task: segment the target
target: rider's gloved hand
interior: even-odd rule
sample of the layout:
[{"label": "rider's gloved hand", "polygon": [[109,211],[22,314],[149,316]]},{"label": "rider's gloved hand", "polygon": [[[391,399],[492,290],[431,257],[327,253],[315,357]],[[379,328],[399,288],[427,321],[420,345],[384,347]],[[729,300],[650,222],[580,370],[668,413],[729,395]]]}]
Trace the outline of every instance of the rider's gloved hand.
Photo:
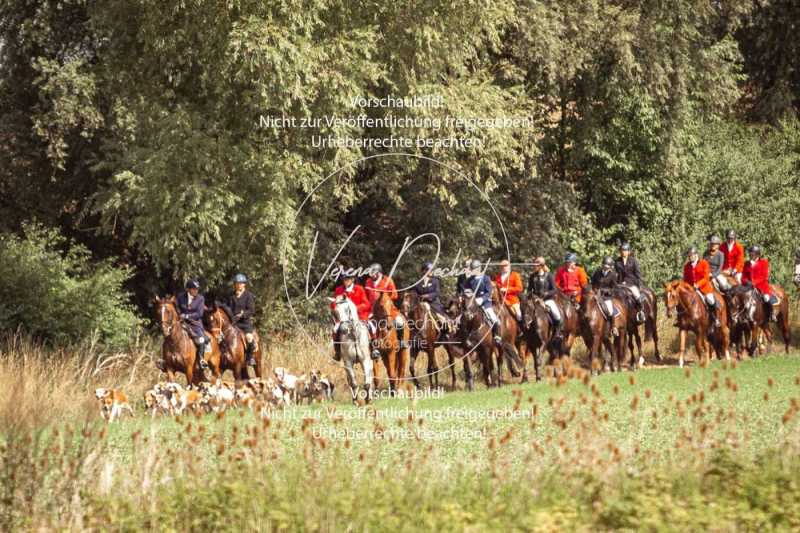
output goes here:
[{"label": "rider's gloved hand", "polygon": [[475,302],[476,300],[477,305],[482,305],[482,304],[484,300],[483,298],[479,297],[480,298],[476,298]]}]

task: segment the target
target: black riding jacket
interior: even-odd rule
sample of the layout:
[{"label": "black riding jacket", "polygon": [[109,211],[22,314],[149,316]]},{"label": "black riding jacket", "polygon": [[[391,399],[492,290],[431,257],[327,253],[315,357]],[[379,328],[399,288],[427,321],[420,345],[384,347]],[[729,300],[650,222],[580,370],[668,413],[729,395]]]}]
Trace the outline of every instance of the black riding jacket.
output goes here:
[{"label": "black riding jacket", "polygon": [[528,285],[528,294],[536,296],[546,300],[555,298],[557,288],[555,284],[553,273],[549,272],[541,274],[534,272],[529,276]]},{"label": "black riding jacket", "polygon": [[231,293],[227,298],[224,304],[232,320],[234,325],[244,332],[249,333],[253,331],[253,327],[252,318],[255,311],[255,299],[251,292],[245,290],[238,298],[235,293]]},{"label": "black riding jacket", "polygon": [[618,282],[618,275],[614,269],[606,271],[599,267],[593,274],[591,278],[591,283],[594,290],[597,291],[605,289],[610,290],[616,287]]},{"label": "black riding jacket", "polygon": [[631,255],[627,257],[627,262],[623,262],[622,257],[618,257],[615,262],[615,269],[617,273],[618,282],[641,287],[642,283],[640,267],[637,259]]}]

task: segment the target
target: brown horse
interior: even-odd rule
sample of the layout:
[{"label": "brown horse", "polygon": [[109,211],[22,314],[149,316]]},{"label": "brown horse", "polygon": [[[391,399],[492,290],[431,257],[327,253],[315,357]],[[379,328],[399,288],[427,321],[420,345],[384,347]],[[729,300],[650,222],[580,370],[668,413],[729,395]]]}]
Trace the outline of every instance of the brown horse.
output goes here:
[{"label": "brown horse", "polygon": [[[742,344],[746,343],[748,352],[751,357],[755,356],[758,345],[758,339],[762,333],[766,337],[769,351],[772,343],[772,334],[765,306],[758,292],[752,286],[740,286],[733,289],[730,296],[732,332],[731,339],[737,349],[737,357],[741,357]],[[775,310],[777,322],[781,330],[786,352],[788,354],[790,342],[789,315],[789,305],[784,289],[778,285],[770,285],[774,294],[780,299],[779,307]]]},{"label": "brown horse", "polygon": [[448,365],[451,375],[451,387],[454,391],[457,386],[457,379],[455,367],[456,358],[460,355],[463,361],[468,389],[472,391],[473,381],[469,358],[464,358],[458,347],[458,342],[449,335],[442,340],[441,329],[445,326],[437,322],[430,305],[420,299],[416,292],[406,291],[403,295],[401,307],[402,312],[407,317],[411,336],[410,345],[410,360],[409,367],[411,376],[416,387],[420,387],[415,371],[415,362],[420,352],[425,352],[427,356],[427,373],[429,380],[429,387],[439,388],[439,369],[435,353],[436,347],[443,346],[447,352],[449,361]]},{"label": "brown horse", "polygon": [[[372,310],[373,318],[377,324],[376,334],[372,345],[380,351],[382,360],[387,373],[390,391],[396,392],[398,388],[404,385],[406,370],[409,364],[409,348],[401,346],[400,341],[403,340],[407,347],[410,335],[408,324],[404,324],[402,330],[398,332],[395,326],[395,318],[399,313],[388,292],[382,292],[379,298],[374,302]],[[374,379],[376,389],[378,386],[378,372],[376,367]],[[402,339],[397,335],[402,335]]]},{"label": "brown horse", "polygon": [[493,283],[492,296],[493,307],[497,310],[497,314],[500,321],[500,335],[502,339],[502,344],[496,347],[498,351],[497,358],[502,373],[502,360],[507,358],[510,373],[514,377],[520,376],[516,363],[524,366],[524,362],[521,357],[522,348],[521,350],[522,339],[520,332],[520,327],[515,317],[513,312],[505,303],[497,284]]},{"label": "brown horse", "polygon": [[[657,299],[654,292],[650,288],[643,286],[639,289],[644,299],[642,310],[646,319],[643,324],[636,321],[637,305],[633,298],[631,291],[620,285],[614,290],[614,294],[621,302],[625,309],[628,320],[626,326],[628,348],[631,360],[631,369],[635,368],[637,364],[641,367],[645,362],[642,351],[642,340],[639,327],[644,324],[645,336],[645,341],[652,340],[654,345],[654,355],[658,361],[662,361],[658,341],[658,331],[657,324],[658,314]],[[638,359],[634,354],[634,342],[638,353]]]},{"label": "brown horse", "polygon": [[695,335],[695,347],[698,359],[706,361],[710,359],[712,345],[718,357],[730,358],[729,345],[729,329],[727,323],[727,310],[724,299],[720,293],[713,291],[720,306],[718,316],[721,323],[720,327],[714,327],[705,302],[694,287],[681,280],[675,280],[665,285],[665,303],[667,316],[671,318],[673,310],[677,312],[677,324],[680,334],[680,343],[679,366],[684,365],[687,332],[692,331]]},{"label": "brown horse", "polygon": [[[164,338],[161,351],[162,359],[157,365],[160,370],[167,373],[170,382],[175,381],[175,372],[185,373],[188,385],[196,385],[205,380],[204,372],[200,366],[197,356],[197,348],[181,322],[173,295],[168,298],[156,298],[154,302],[157,316]],[[205,361],[216,377],[220,374],[219,368],[221,356],[217,339],[208,334],[211,350],[202,356]]]},{"label": "brown horse", "polygon": [[[216,338],[222,352],[220,367],[220,375],[214,375],[217,379],[227,370],[231,370],[236,380],[248,380],[249,376],[245,355],[245,349],[246,341],[244,332],[234,326],[225,308],[214,303],[205,313],[204,319],[212,336]],[[258,334],[253,331],[255,348],[253,355],[256,361],[255,371],[256,377],[261,378],[261,351]]]},{"label": "brown horse", "polygon": [[[621,370],[625,354],[625,343],[627,331],[627,326],[630,322],[629,311],[621,298],[611,295],[606,295],[590,290],[584,293],[580,316],[581,330],[584,342],[589,350],[589,362],[592,374],[597,374],[599,366],[596,366],[595,361],[599,362],[600,357],[603,353],[602,348],[605,347],[607,355],[602,358],[602,368],[604,372],[615,370]],[[619,311],[618,315],[609,320],[606,315],[607,311],[602,308],[603,302],[601,301],[609,296],[615,308]],[[612,333],[612,328],[616,328],[616,337]]]},{"label": "brown horse", "polygon": [[[555,300],[561,311],[562,319],[562,332],[563,336],[561,340],[554,338],[554,327],[544,301],[540,298],[529,294],[522,300],[523,316],[523,334],[525,341],[525,350],[522,357],[523,373],[523,382],[527,380],[527,366],[525,362],[529,353],[533,352],[535,377],[537,381],[541,380],[541,370],[543,365],[552,363],[553,359],[570,355],[571,348],[579,333],[580,324],[575,306],[564,294],[557,290]],[[546,349],[548,356],[548,361],[543,361],[543,353]]]}]

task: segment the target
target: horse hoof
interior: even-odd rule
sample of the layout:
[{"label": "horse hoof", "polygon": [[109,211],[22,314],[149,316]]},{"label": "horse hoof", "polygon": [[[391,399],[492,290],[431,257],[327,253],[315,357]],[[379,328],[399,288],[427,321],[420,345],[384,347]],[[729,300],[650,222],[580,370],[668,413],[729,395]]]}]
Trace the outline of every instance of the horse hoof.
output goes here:
[{"label": "horse hoof", "polygon": [[642,357],[640,357],[638,363],[638,364],[640,368],[645,366],[645,359]]}]

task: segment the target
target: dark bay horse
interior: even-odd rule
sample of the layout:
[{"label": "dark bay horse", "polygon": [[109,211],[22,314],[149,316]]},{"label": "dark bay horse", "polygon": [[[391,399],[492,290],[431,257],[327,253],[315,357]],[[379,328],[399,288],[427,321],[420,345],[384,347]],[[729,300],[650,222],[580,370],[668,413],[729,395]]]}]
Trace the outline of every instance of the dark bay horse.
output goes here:
[{"label": "dark bay horse", "polygon": [[[188,385],[196,385],[205,380],[204,372],[200,366],[197,356],[197,348],[189,334],[182,325],[176,305],[174,296],[167,298],[156,298],[154,302],[157,316],[164,338],[161,351],[162,359],[157,365],[162,371],[167,373],[170,382],[174,381],[176,372],[185,373]],[[203,355],[203,359],[209,366],[215,376],[219,376],[219,371],[221,357],[218,340],[209,334],[211,351]]]},{"label": "dark bay horse", "polygon": [[[400,332],[394,327],[395,317],[399,313],[388,292],[382,292],[373,305],[372,313],[377,325],[376,335],[372,345],[380,351],[383,363],[386,370],[390,390],[395,392],[404,385],[406,373],[409,363],[409,348],[400,346],[401,339],[407,346],[410,336],[407,321]],[[378,374],[376,366],[374,379],[376,389],[378,385]],[[398,335],[402,335],[402,340]]]},{"label": "dark bay horse", "polygon": [[[216,338],[222,353],[219,370],[221,374],[214,377],[217,378],[227,370],[231,370],[236,380],[245,380],[249,379],[245,355],[245,349],[246,341],[244,332],[233,325],[230,317],[224,307],[214,303],[206,312],[204,319],[212,336]],[[255,348],[253,355],[256,361],[255,371],[256,377],[261,378],[261,350],[258,335],[254,330],[254,338]]]},{"label": "dark bay horse", "polygon": [[[642,308],[645,318],[643,325],[636,321],[636,304],[630,291],[619,285],[614,291],[614,295],[620,300],[625,309],[628,320],[626,326],[628,348],[632,362],[631,366],[632,370],[636,365],[643,366],[645,362],[642,351],[642,340],[639,326],[644,325],[645,341],[652,340],[654,345],[654,354],[658,362],[662,360],[660,352],[657,326],[658,312],[657,299],[654,292],[650,288],[643,286],[639,289],[644,298]],[[634,356],[634,342],[637,350],[638,358]]]},{"label": "dark bay horse", "polygon": [[468,390],[473,390],[473,378],[469,357],[463,357],[463,350],[459,349],[458,342],[453,336],[453,327],[447,337],[442,339],[441,330],[444,325],[437,322],[430,304],[421,300],[415,291],[406,291],[403,295],[401,307],[403,314],[407,317],[411,335],[410,360],[409,367],[411,376],[416,387],[420,386],[415,373],[415,362],[420,352],[425,352],[427,357],[427,372],[430,387],[439,387],[439,368],[435,352],[436,348],[440,346],[444,347],[448,355],[448,365],[451,376],[451,387],[454,391],[457,386],[457,380],[455,362],[458,357],[462,357]]},{"label": "dark bay horse", "polygon": [[715,297],[720,304],[719,316],[721,327],[714,327],[705,302],[694,287],[681,280],[675,280],[665,285],[665,303],[667,316],[671,317],[673,312],[677,312],[677,324],[680,336],[680,343],[679,366],[683,367],[684,363],[687,331],[692,331],[695,335],[695,348],[699,360],[706,361],[710,359],[712,345],[719,358],[725,357],[730,359],[729,344],[729,329],[727,325],[727,310],[724,299],[721,294],[715,291]]},{"label": "dark bay horse", "polygon": [[[763,333],[767,340],[768,350],[772,346],[772,334],[765,306],[758,292],[752,286],[738,286],[730,291],[731,339],[737,350],[737,357],[741,357],[743,343],[747,345],[748,354],[752,357],[756,355],[760,334]],[[774,293],[780,300],[778,307],[775,311],[778,324],[781,330],[786,354],[789,350],[790,340],[789,317],[789,305],[784,289],[778,285],[770,285]]]},{"label": "dark bay horse", "polygon": [[[581,331],[585,343],[588,349],[589,361],[592,374],[597,374],[600,367],[604,371],[621,370],[625,354],[625,342],[629,324],[631,320],[630,311],[625,305],[622,299],[612,294],[607,295],[589,290],[584,295],[580,313]],[[604,299],[610,299],[619,314],[610,320],[606,317],[607,311],[602,308]],[[612,335],[612,328],[616,328],[617,336]],[[599,362],[602,355],[602,363]],[[608,356],[603,356],[604,352]]]}]

